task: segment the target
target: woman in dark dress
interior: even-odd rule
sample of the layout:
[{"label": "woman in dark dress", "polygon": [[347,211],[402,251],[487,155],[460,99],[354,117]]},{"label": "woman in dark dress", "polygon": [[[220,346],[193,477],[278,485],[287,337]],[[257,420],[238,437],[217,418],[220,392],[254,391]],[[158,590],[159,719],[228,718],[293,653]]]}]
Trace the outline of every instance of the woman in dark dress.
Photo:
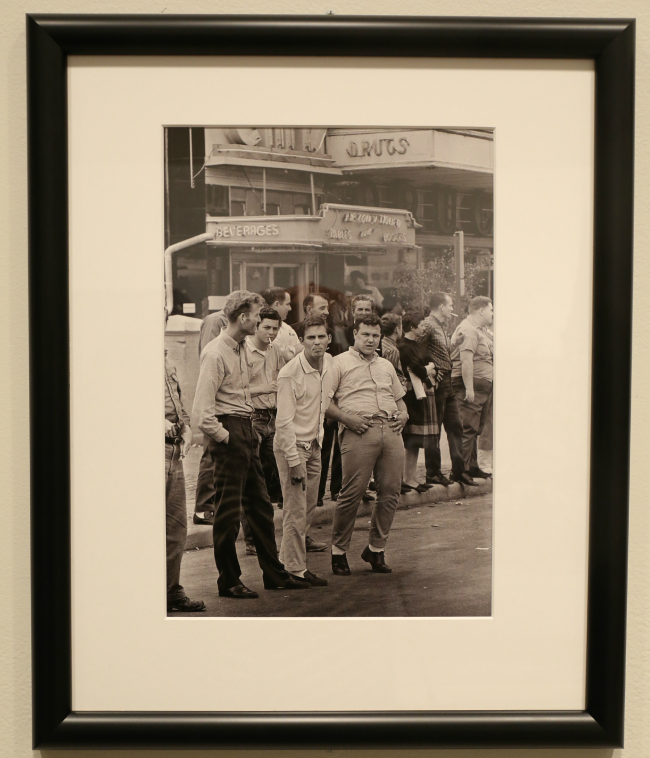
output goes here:
[{"label": "woman in dark dress", "polygon": [[[408,312],[402,318],[403,334],[397,345],[400,355],[400,360],[407,383],[407,390],[404,400],[410,417],[403,430],[403,434],[406,457],[402,493],[414,490],[421,492],[426,491],[432,485],[420,484],[416,478],[416,469],[420,448],[433,449],[438,446],[439,430],[435,400],[435,367],[431,359],[426,343],[422,339],[424,335],[420,325],[424,317],[420,312]],[[420,379],[425,397],[418,400],[413,384],[414,377],[417,386]]]}]

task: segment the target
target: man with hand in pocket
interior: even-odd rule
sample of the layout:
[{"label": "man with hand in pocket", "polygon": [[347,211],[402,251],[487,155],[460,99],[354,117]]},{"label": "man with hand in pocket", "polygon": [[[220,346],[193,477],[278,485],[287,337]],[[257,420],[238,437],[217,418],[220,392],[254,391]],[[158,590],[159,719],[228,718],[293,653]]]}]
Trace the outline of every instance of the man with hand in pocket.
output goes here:
[{"label": "man with hand in pocket", "polygon": [[274,448],[284,500],[283,517],[283,534],[279,557],[291,577],[306,586],[325,586],[329,583],[308,571],[306,563],[306,544],[307,534],[317,503],[321,471],[321,451],[324,415],[329,403],[332,357],[326,353],[330,340],[325,317],[308,315],[304,321],[301,341],[305,349],[281,369],[278,378],[277,411]]}]

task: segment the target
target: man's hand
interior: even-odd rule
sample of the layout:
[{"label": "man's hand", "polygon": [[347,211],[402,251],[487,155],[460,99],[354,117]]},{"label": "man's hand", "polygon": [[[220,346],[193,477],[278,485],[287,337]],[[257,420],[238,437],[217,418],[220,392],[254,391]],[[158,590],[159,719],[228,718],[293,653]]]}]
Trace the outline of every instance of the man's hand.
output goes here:
[{"label": "man's hand", "polygon": [[303,462],[295,466],[290,467],[290,480],[292,485],[302,484],[303,492],[306,488],[306,481],[307,477],[306,466]]},{"label": "man's hand", "polygon": [[344,425],[350,430],[359,435],[364,434],[372,425],[372,420],[359,415],[351,414],[345,418]]},{"label": "man's hand", "polygon": [[169,420],[165,418],[165,435],[171,437],[172,435],[173,427],[173,423]]},{"label": "man's hand", "polygon": [[191,428],[187,425],[185,425],[182,435],[183,442],[181,448],[180,458],[187,456],[190,450],[192,441],[192,432]]},{"label": "man's hand", "polygon": [[401,433],[408,420],[408,413],[403,411],[396,414],[396,417],[389,421],[389,425],[392,430],[396,432]]},{"label": "man's hand", "polygon": [[474,389],[472,388],[466,388],[465,402],[466,401],[472,403],[474,402],[475,396]]}]

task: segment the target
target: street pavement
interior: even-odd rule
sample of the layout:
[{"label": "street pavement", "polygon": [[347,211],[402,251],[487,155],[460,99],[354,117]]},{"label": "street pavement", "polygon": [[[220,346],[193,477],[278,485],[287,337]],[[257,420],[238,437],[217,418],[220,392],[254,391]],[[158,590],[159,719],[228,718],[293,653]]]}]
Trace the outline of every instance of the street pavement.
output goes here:
[{"label": "street pavement", "polygon": [[[353,575],[346,577],[334,576],[331,572],[330,544],[331,526],[315,526],[310,533],[313,538],[328,545],[326,552],[308,554],[308,566],[311,571],[329,581],[329,587],[304,590],[264,590],[257,557],[245,555],[243,540],[237,543],[243,583],[260,594],[258,600],[235,600],[217,597],[217,577],[212,548],[188,550],[184,555],[181,579],[189,598],[205,600],[207,611],[199,614],[169,614],[173,616],[212,617],[323,617],[346,616],[354,617],[409,616],[489,616],[491,612],[492,539],[492,494],[488,493],[444,503],[420,505],[397,511],[386,551],[386,561],[394,571],[390,575],[373,574],[359,556],[367,543],[368,515],[358,517],[348,558]],[[281,539],[281,525],[277,535],[278,546]]]}]

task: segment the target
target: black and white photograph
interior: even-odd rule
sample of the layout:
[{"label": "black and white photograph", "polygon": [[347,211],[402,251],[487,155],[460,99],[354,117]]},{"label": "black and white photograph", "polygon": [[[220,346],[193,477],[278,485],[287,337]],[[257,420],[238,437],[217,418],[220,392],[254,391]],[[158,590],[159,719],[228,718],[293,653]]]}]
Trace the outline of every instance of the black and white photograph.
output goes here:
[{"label": "black and white photograph", "polygon": [[493,523],[494,219],[494,129],[486,127],[195,126],[164,127],[164,416],[167,615],[173,617],[489,617],[492,611]]}]

